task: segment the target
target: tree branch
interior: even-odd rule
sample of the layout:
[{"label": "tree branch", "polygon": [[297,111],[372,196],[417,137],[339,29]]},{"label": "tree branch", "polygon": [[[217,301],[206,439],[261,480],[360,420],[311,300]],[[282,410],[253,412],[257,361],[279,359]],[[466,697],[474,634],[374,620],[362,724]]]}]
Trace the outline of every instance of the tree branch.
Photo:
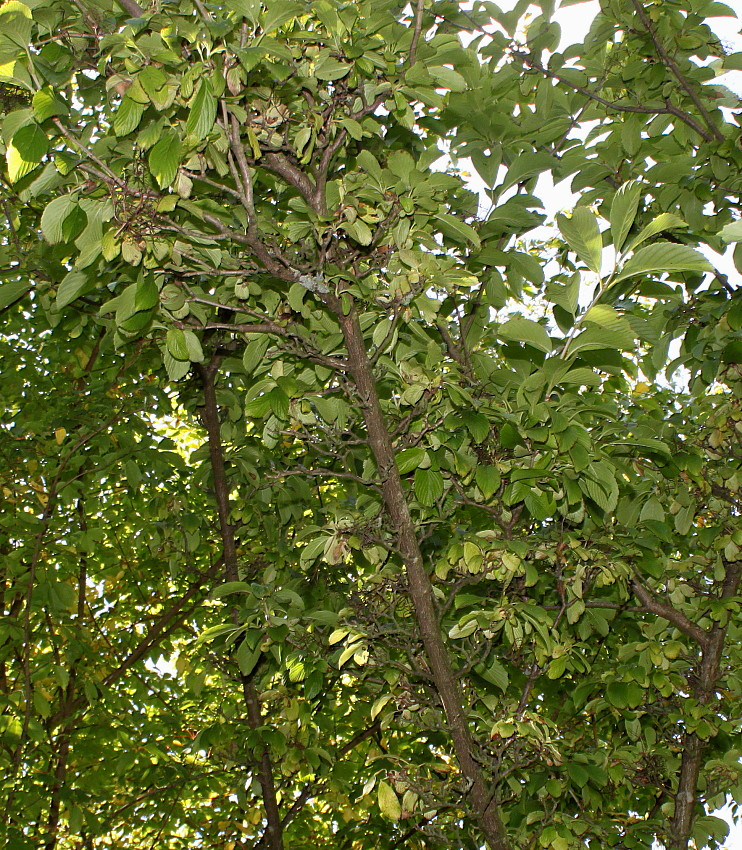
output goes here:
[{"label": "tree branch", "polygon": [[[670,826],[669,850],[687,850],[690,840],[698,806],[698,783],[703,766],[706,742],[694,732],[685,731],[674,811]],[[723,625],[717,625],[712,628],[702,649],[701,661],[697,668],[697,675],[693,680],[693,696],[702,704],[707,704],[714,700],[721,671],[721,663],[729,622]],[[725,577],[719,584],[720,599],[730,599],[738,594],[742,577],[742,561],[731,562],[724,559]]]},{"label": "tree branch", "polygon": [[143,17],[145,13],[143,8],[134,0],[115,0],[119,5],[134,18],[139,18]]},{"label": "tree branch", "polygon": [[415,17],[413,28],[413,34],[409,54],[409,66],[410,68],[417,62],[417,49],[422,30],[422,23],[424,8],[424,0],[417,0],[416,6]]},{"label": "tree branch", "polygon": [[546,68],[534,60],[527,54],[521,51],[512,50],[511,55],[521,60],[524,64],[549,78],[554,79],[568,86],[573,90],[598,103],[612,110],[620,112],[646,114],[670,114],[674,115],[688,125],[706,141],[711,141],[713,137],[697,122],[690,116],[667,101],[665,101],[665,108],[633,106],[609,101],[586,88],[577,84],[573,83],[563,76]]},{"label": "tree branch", "polygon": [[394,529],[397,547],[404,565],[418,627],[437,692],[443,706],[455,753],[462,772],[470,784],[470,795],[477,821],[492,850],[507,850],[509,843],[490,781],[486,781],[474,756],[474,746],[459,684],[440,630],[431,581],[423,557],[414,523],[396,464],[394,448],[381,406],[358,315],[353,306],[346,314],[338,298],[327,296],[328,303],[340,323],[347,351],[349,371],[353,379],[363,414],[370,449],[376,463],[384,504]]},{"label": "tree branch", "polygon": [[691,99],[698,110],[715,139],[722,143],[725,139],[723,133],[717,127],[700,98],[686,79],[676,62],[669,54],[660,40],[640,0],[631,0],[633,5],[643,25],[650,36],[659,56],[665,65],[675,77],[683,89]]},{"label": "tree branch", "polygon": [[668,603],[658,600],[641,582],[638,578],[634,578],[631,583],[632,590],[647,611],[661,617],[671,623],[682,632],[693,639],[703,648],[708,644],[709,634],[702,628],[693,622],[684,614]]}]

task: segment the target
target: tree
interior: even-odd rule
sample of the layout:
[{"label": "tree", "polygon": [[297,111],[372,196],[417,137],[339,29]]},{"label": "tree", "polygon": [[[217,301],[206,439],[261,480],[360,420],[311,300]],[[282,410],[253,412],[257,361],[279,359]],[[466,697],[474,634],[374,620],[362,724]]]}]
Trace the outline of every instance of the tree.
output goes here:
[{"label": "tree", "polygon": [[[727,55],[705,18],[735,13],[711,0],[604,0],[584,43],[560,51],[554,2],[521,0],[508,12],[491,3],[301,0],[187,2],[141,7],[134,0],[31,3],[9,0],[0,9],[4,141],[3,310],[4,603],[0,682],[9,846],[16,847],[429,847],[576,847],[719,846],[726,826],[704,810],[741,795],[739,700],[740,473],[742,312],[733,286],[696,248],[740,242],[739,99],[713,80],[740,65],[741,54]],[[549,174],[580,195],[545,240],[539,178]]]}]

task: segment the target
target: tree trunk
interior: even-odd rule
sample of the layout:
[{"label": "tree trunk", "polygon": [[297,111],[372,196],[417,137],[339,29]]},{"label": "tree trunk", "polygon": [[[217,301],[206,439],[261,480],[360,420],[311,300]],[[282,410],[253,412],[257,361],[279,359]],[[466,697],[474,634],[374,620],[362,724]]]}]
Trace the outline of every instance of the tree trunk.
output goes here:
[{"label": "tree trunk", "polygon": [[346,343],[349,370],[359,396],[368,437],[368,443],[376,462],[385,506],[394,527],[399,551],[405,568],[420,634],[435,685],[444,710],[459,765],[470,786],[470,797],[481,829],[492,850],[508,850],[508,842],[493,790],[485,780],[473,754],[474,748],[460,688],[440,630],[431,581],[425,567],[416,532],[396,465],[394,448],[381,408],[371,365],[355,308],[344,316],[341,308],[335,308]]}]

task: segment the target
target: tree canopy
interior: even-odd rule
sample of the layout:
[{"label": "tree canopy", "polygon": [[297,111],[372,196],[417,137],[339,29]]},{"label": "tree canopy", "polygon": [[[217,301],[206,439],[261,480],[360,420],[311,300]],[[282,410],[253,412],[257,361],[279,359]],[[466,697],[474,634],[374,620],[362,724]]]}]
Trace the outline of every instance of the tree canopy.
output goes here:
[{"label": "tree canopy", "polygon": [[[714,34],[707,19],[736,13],[714,0],[603,0],[584,41],[562,48],[557,1],[352,0],[7,0],[0,8],[1,197],[0,294],[3,619],[0,634],[0,758],[6,818],[0,832],[11,850],[369,848],[647,848],[656,840],[671,850],[721,846],[727,826],[711,813],[729,797],[742,805],[740,631],[742,408],[742,303],[736,286],[706,258],[728,250],[742,272],[742,102],[717,79],[742,63]],[[549,181],[568,185],[578,202],[551,219],[544,205]]]}]

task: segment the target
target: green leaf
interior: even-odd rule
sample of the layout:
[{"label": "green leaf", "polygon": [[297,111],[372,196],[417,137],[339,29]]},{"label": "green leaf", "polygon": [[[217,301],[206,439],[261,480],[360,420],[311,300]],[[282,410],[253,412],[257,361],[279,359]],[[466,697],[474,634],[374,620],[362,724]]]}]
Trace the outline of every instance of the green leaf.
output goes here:
[{"label": "green leaf", "polygon": [[114,114],[113,125],[114,132],[116,136],[124,136],[130,133],[137,128],[146,109],[146,105],[138,102],[128,97],[124,97],[119,106]]},{"label": "green leaf", "polygon": [[504,339],[528,343],[540,350],[549,353],[552,349],[552,343],[544,326],[532,320],[521,317],[514,317],[503,324],[498,330],[498,335]]},{"label": "green leaf", "polygon": [[485,499],[489,499],[499,489],[501,482],[501,476],[499,471],[495,466],[489,465],[477,467],[475,474],[475,480]]},{"label": "green leaf", "polygon": [[151,310],[159,301],[159,290],[152,275],[145,275],[137,284],[135,292],[134,307],[134,312]]},{"label": "green leaf", "polygon": [[202,347],[198,336],[191,330],[184,331],[185,341],[188,353],[188,357],[190,361],[199,363],[203,361],[204,357]]},{"label": "green leaf", "polygon": [[601,270],[602,256],[602,237],[599,230],[597,218],[587,207],[579,206],[573,212],[571,218],[561,214],[556,216],[559,229],[569,246],[586,265],[594,272],[599,275]]},{"label": "green leaf", "polygon": [[362,245],[368,245],[372,242],[373,235],[371,230],[362,219],[358,218],[352,222],[344,222],[343,228],[355,241]]},{"label": "green leaf", "polygon": [[329,51],[324,56],[320,57],[315,66],[314,75],[317,79],[328,81],[333,81],[341,79],[349,74],[352,68],[350,64],[338,60],[329,55]]},{"label": "green leaf", "polygon": [[400,475],[404,475],[418,468],[425,459],[427,454],[426,449],[422,447],[410,447],[397,453],[396,458],[396,462]]},{"label": "green leaf", "polygon": [[612,682],[607,685],[606,692],[606,697],[609,703],[614,706],[621,709],[626,708],[628,704],[628,688],[625,682]]},{"label": "green leaf", "polygon": [[479,236],[474,228],[459,219],[455,216],[445,213],[435,215],[435,219],[440,223],[442,233],[458,243],[469,242],[479,251],[481,244]]},{"label": "green leaf", "polygon": [[166,340],[167,349],[171,356],[177,360],[184,361],[189,361],[189,350],[184,331],[178,328],[174,328],[167,331]]},{"label": "green leaf", "polygon": [[175,178],[181,159],[181,142],[176,133],[168,130],[149,152],[149,168],[161,188],[169,186]]},{"label": "green leaf", "polygon": [[417,499],[424,505],[430,507],[441,497],[444,491],[444,480],[442,475],[438,470],[418,468],[415,473],[414,480],[414,488]]},{"label": "green leaf", "polygon": [[687,271],[708,272],[713,271],[713,266],[704,256],[694,249],[687,246],[668,242],[658,242],[641,249],[626,262],[619,273],[611,282],[613,286],[620,281],[635,275],[669,273],[675,271]]},{"label": "green leaf", "polygon": [[301,5],[290,0],[271,0],[271,3],[267,5],[267,10],[261,18],[261,26],[264,33],[269,34],[290,20],[301,14],[304,10]]},{"label": "green leaf", "polygon": [[382,181],[383,175],[381,167],[378,161],[370,151],[363,149],[358,154],[356,158],[358,166],[362,168],[370,175],[375,178],[378,182]]},{"label": "green leaf", "polygon": [[589,782],[589,775],[586,769],[581,765],[573,762],[566,765],[566,769],[569,776],[572,781],[581,787],[583,787]]},{"label": "green leaf", "polygon": [[77,195],[73,194],[66,194],[53,199],[46,207],[42,215],[40,224],[43,235],[50,244],[56,244],[63,241],[64,236],[63,225],[65,220],[70,213],[78,207]]},{"label": "green leaf", "polygon": [[513,165],[509,167],[505,180],[498,190],[502,193],[508,188],[529,178],[535,176],[551,169],[554,164],[554,159],[550,154],[543,152],[537,152],[533,153],[525,153],[516,157]]},{"label": "green leaf", "polygon": [[244,676],[249,676],[252,672],[257,664],[262,654],[262,649],[260,643],[252,650],[247,641],[243,640],[240,644],[235,654],[235,657],[241,673]]},{"label": "green leaf", "polygon": [[20,128],[14,135],[11,143],[6,152],[6,156],[9,180],[14,183],[37,167],[49,150],[49,142],[45,133],[37,124],[33,123]]},{"label": "green leaf", "polygon": [[583,316],[583,322],[591,322],[616,334],[622,335],[622,339],[628,340],[631,339],[633,344],[634,335],[630,325],[626,318],[618,313],[612,306],[598,304],[591,307]]},{"label": "green leaf", "polygon": [[9,0],[0,7],[0,34],[19,47],[26,48],[30,43],[33,24],[31,9],[26,5],[18,0]]},{"label": "green leaf", "polygon": [[190,370],[190,363],[187,361],[176,360],[166,349],[163,353],[163,361],[170,381],[178,381],[187,375]]},{"label": "green leaf", "polygon": [[610,348],[614,348],[618,350],[633,350],[636,338],[628,325],[621,325],[612,330],[605,327],[592,326],[587,328],[569,343],[568,352],[573,355],[580,352]]},{"label": "green leaf", "polygon": [[363,138],[363,128],[359,122],[351,118],[345,118],[340,120],[340,124],[349,134],[354,140],[359,141]]},{"label": "green leaf", "polygon": [[248,375],[252,374],[264,358],[270,341],[267,335],[262,335],[255,339],[251,340],[245,348],[243,356],[243,367]]},{"label": "green leaf", "polygon": [[42,123],[51,117],[58,115],[66,115],[70,109],[65,102],[61,100],[51,87],[45,87],[34,94],[32,101],[34,116],[37,122]]},{"label": "green leaf", "polygon": [[401,814],[401,805],[397,795],[393,788],[386,781],[380,781],[378,785],[377,796],[379,807],[383,815],[389,819],[395,822],[399,821]]},{"label": "green leaf", "polygon": [[186,126],[186,133],[200,141],[207,137],[213,128],[215,123],[217,107],[217,100],[212,91],[211,84],[207,77],[200,81],[198,90],[191,104]]},{"label": "green leaf", "polygon": [[244,631],[245,626],[228,624],[219,624],[205,629],[199,636],[194,646],[197,647],[206,642],[214,641],[218,638]]},{"label": "green leaf", "polygon": [[72,303],[76,298],[92,286],[87,274],[83,272],[73,270],[66,275],[61,282],[58,288],[56,298],[56,308],[60,310]]},{"label": "green leaf", "polygon": [[736,242],[742,242],[742,220],[737,220],[739,221],[731,222],[722,228],[719,234],[722,239],[727,243]]},{"label": "green leaf", "polygon": [[474,671],[484,679],[497,687],[504,693],[507,689],[509,681],[509,677],[507,671],[500,662],[494,660],[486,665],[484,663],[476,665]]},{"label": "green leaf", "polygon": [[447,89],[453,92],[462,92],[466,90],[467,86],[465,78],[458,72],[448,67],[447,66],[429,66],[425,69],[435,81],[439,87]]},{"label": "green leaf", "polygon": [[611,205],[610,218],[611,233],[615,250],[619,253],[636,215],[642,191],[642,184],[638,181],[628,181],[615,194]]},{"label": "green leaf", "polygon": [[723,62],[724,69],[731,71],[742,71],[742,52],[735,52],[724,57]]},{"label": "green leaf", "polygon": [[687,227],[686,221],[676,215],[669,213],[662,213],[645,226],[635,238],[631,240],[627,250],[634,250],[643,242],[647,239],[656,234],[663,231],[680,227]]},{"label": "green leaf", "polygon": [[236,593],[252,593],[252,588],[249,583],[242,581],[231,581],[223,584],[214,589],[211,593],[211,597],[214,599],[219,599],[225,596]]},{"label": "green leaf", "polygon": [[32,286],[27,280],[21,280],[17,281],[12,281],[0,284],[0,310],[4,310],[31,290]]}]

